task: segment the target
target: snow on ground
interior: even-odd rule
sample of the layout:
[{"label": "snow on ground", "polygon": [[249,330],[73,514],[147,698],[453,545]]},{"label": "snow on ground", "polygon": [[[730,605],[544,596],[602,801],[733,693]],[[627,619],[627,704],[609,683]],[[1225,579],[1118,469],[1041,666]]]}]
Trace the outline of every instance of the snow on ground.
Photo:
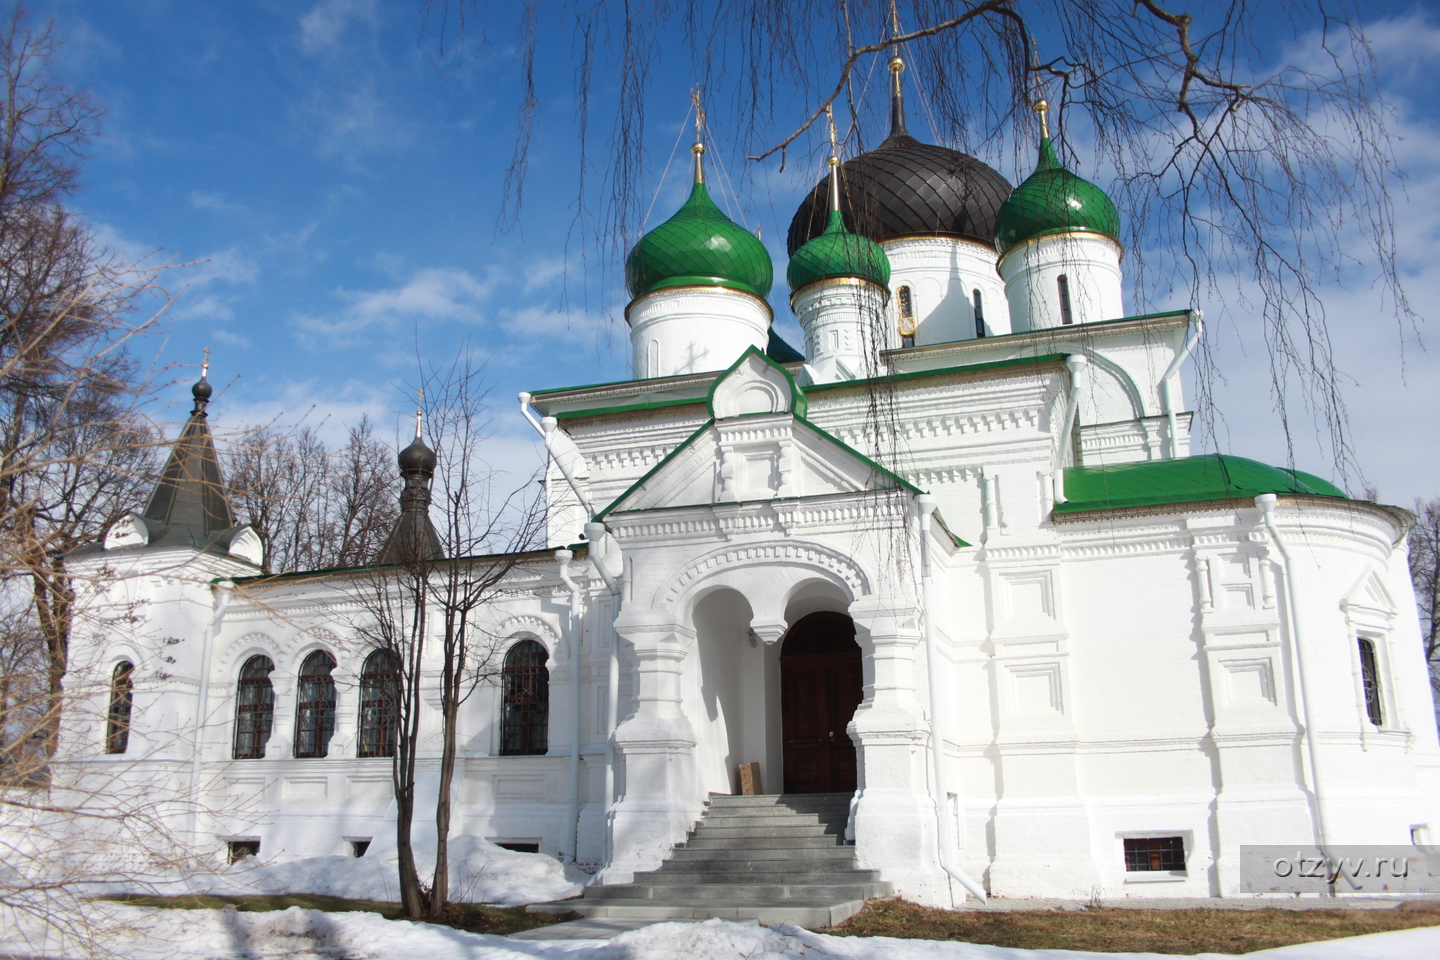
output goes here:
[{"label": "snow on ground", "polygon": [[[1036,951],[950,942],[826,936],[784,924],[768,928],[752,924],[713,920],[700,923],[662,923],[620,935],[611,941],[576,940],[528,941],[467,933],[434,925],[386,920],[372,913],[327,913],[297,908],[267,913],[168,910],[97,903],[92,908],[104,915],[108,949],[113,956],[138,960],[523,960],[830,960],[1175,960],[1158,954],[1106,954],[1060,950]],[[1424,928],[1262,951],[1245,956],[1267,960],[1405,960],[1440,956],[1440,928]],[[79,956],[74,944],[34,941],[0,943],[20,954]]]},{"label": "snow on ground", "polygon": [[[269,863],[248,859],[214,872],[192,874],[132,891],[163,894],[198,893],[229,896],[278,893],[306,893],[376,901],[399,901],[395,850],[377,852],[374,848],[363,857],[325,856]],[[474,835],[457,835],[449,841],[451,901],[517,905],[572,897],[581,894],[587,875],[548,856],[509,851]],[[434,869],[435,847],[418,845],[415,852],[421,880],[427,883]]]}]

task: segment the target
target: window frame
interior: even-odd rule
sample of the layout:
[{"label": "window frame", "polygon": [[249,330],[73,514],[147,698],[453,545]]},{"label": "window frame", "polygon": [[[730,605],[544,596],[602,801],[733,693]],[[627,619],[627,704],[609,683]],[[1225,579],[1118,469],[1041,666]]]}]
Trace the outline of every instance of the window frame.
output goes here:
[{"label": "window frame", "polygon": [[112,671],[106,718],[105,751],[106,755],[124,755],[128,749],[128,741],[133,719],[134,687],[134,664],[129,658],[118,661]]},{"label": "window frame", "polygon": [[[232,759],[264,759],[268,740],[273,732],[275,699],[274,684],[271,678],[275,668],[273,658],[259,653],[249,656],[244,662],[237,678],[235,701],[236,705],[232,749]],[[262,675],[257,675],[261,660],[269,666]],[[248,742],[242,749],[242,738]],[[247,691],[255,691],[254,695],[247,695]],[[262,717],[257,722],[250,717]]]},{"label": "window frame", "polygon": [[1356,646],[1360,669],[1361,701],[1365,716],[1369,723],[1377,729],[1385,729],[1386,706],[1384,701],[1385,689],[1382,679],[1380,639],[1362,634],[1356,635]]},{"label": "window frame", "polygon": [[[401,672],[400,656],[392,650],[380,648],[372,651],[362,664],[359,679],[359,697],[356,751],[357,758],[389,758],[395,755],[398,743]],[[385,670],[382,661],[388,661],[389,671]]]},{"label": "window frame", "polygon": [[297,674],[295,709],[295,723],[291,756],[302,759],[325,759],[335,729],[337,696],[334,672],[338,665],[335,657],[324,648],[311,651],[304,659]]},{"label": "window frame", "polygon": [[[499,703],[499,740],[497,753],[501,756],[543,756],[548,753],[549,711],[549,652],[543,643],[534,637],[524,636],[518,638],[506,651],[501,671]],[[527,656],[530,662],[520,663],[516,656]]]},{"label": "window frame", "polygon": [[1074,318],[1069,279],[1067,274],[1060,274],[1057,278],[1057,284],[1060,307],[1061,325],[1073,325]]}]

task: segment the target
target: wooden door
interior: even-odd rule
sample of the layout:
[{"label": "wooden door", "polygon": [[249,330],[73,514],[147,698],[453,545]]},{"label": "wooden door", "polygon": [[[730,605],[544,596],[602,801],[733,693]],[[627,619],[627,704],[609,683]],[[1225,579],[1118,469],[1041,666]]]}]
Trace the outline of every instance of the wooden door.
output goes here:
[{"label": "wooden door", "polygon": [[854,623],[844,614],[816,613],[802,619],[786,634],[781,651],[781,689],[784,754],[784,792],[789,793],[851,792],[857,787],[856,749],[845,729],[863,697],[861,652],[854,639]]}]

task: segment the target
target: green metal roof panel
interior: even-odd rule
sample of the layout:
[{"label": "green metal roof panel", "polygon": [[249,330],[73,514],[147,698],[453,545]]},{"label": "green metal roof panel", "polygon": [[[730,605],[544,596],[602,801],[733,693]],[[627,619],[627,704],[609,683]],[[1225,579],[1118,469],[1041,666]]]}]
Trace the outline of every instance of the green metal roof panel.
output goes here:
[{"label": "green metal roof panel", "polygon": [[661,288],[686,285],[719,286],[751,293],[763,299],[769,293],[773,280],[773,262],[760,240],[727,217],[712,201],[704,182],[696,182],[686,202],[671,218],[644,235],[626,259],[626,283],[632,298]]},{"label": "green metal roof panel", "polygon": [[791,290],[796,291],[808,284],[828,279],[853,278],[868,281],[882,287],[888,287],[891,269],[888,257],[880,245],[867,238],[856,235],[845,227],[840,211],[831,211],[827,228],[822,234],[808,241],[791,256],[787,271],[787,281]]},{"label": "green metal roof panel", "polygon": [[801,352],[777,335],[772,326],[768,333],[767,345],[765,350],[766,356],[780,364],[802,362],[806,359]]},{"label": "green metal roof panel", "polygon": [[1041,140],[1039,162],[1034,173],[1019,186],[1003,204],[997,216],[995,244],[1001,253],[1026,240],[1049,234],[1081,230],[1095,232],[1118,240],[1120,228],[1118,210],[1103,190],[1065,169],[1059,160],[1049,137]]},{"label": "green metal roof panel", "polygon": [[1289,468],[1278,468],[1297,479],[1320,495],[1348,498],[1346,492],[1333,483],[1313,474]]},{"label": "green metal roof panel", "polygon": [[1312,495],[1345,498],[1345,494],[1323,480],[1314,486],[1300,474],[1240,457],[1211,454],[1176,459],[1102,466],[1066,468],[1064,485],[1067,502],[1055,504],[1054,511],[1059,514],[1153,505],[1247,498],[1266,493]]}]

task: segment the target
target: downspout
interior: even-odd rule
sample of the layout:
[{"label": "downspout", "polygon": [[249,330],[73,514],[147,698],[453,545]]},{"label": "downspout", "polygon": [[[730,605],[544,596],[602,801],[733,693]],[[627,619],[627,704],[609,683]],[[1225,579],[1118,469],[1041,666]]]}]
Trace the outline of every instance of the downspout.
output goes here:
[{"label": "downspout", "polygon": [[1079,394],[1082,377],[1088,366],[1088,358],[1081,354],[1072,354],[1067,357],[1065,362],[1070,374],[1070,380],[1065,417],[1055,457],[1052,481],[1055,503],[1065,503],[1066,499],[1064,488],[1064,461],[1066,453],[1070,449],[1075,420],[1078,412]]},{"label": "downspout", "polygon": [[192,841],[198,843],[196,832],[198,828],[199,788],[203,759],[203,738],[208,708],[208,697],[210,684],[214,638],[215,632],[232,598],[235,584],[227,579],[213,583],[214,607],[212,617],[207,624],[203,635],[197,699],[196,715],[192,735],[192,754],[189,789],[190,807],[190,830]]},{"label": "downspout", "polygon": [[605,780],[605,811],[606,863],[610,861],[612,853],[610,822],[615,796],[615,735],[618,722],[619,667],[618,636],[614,627],[614,617],[618,614],[622,590],[621,586],[610,573],[602,558],[600,545],[608,532],[603,523],[592,521],[585,524],[585,535],[590,544],[590,558],[612,595],[612,615],[610,624],[607,672],[607,702]]},{"label": "downspout", "polygon": [[915,499],[918,512],[922,562],[923,635],[926,653],[930,715],[930,742],[933,790],[937,822],[937,846],[941,866],[950,877],[983,903],[987,902],[987,896],[983,888],[961,869],[952,863],[951,853],[952,841],[948,811],[948,797],[944,777],[943,728],[938,715],[942,698],[939,677],[939,656],[934,627],[934,611],[933,565],[931,541],[931,518],[938,504],[931,494],[919,494]]},{"label": "downspout", "polygon": [[1178,424],[1173,395],[1173,379],[1198,342],[1204,330],[1203,311],[1195,309],[1189,311],[1192,322],[1190,335],[1182,350],[1175,358],[1160,378],[1160,396],[1164,413],[1167,418],[1167,435],[1169,459],[1178,458]]},{"label": "downspout", "polygon": [[569,592],[569,627],[571,668],[570,687],[572,711],[572,740],[569,760],[570,794],[568,809],[568,819],[571,829],[570,833],[569,856],[572,863],[578,859],[580,785],[580,756],[582,732],[581,713],[581,605],[580,588],[570,575],[570,566],[574,555],[569,549],[556,549],[554,556],[559,568],[559,575]]},{"label": "downspout", "polygon": [[[1283,558],[1286,611],[1290,622],[1290,636],[1300,677],[1299,694],[1305,730],[1305,739],[1310,770],[1310,788],[1315,810],[1315,827],[1317,846],[1325,848],[1329,836],[1319,782],[1318,759],[1312,710],[1310,678],[1304,645],[1301,641],[1298,616],[1299,606],[1295,593],[1295,577],[1296,565],[1287,545],[1280,535],[1275,520],[1275,509],[1279,500],[1274,493],[1266,493],[1255,496],[1255,505],[1261,509],[1265,526]],[[1334,896],[1333,883],[1329,889]]]}]

